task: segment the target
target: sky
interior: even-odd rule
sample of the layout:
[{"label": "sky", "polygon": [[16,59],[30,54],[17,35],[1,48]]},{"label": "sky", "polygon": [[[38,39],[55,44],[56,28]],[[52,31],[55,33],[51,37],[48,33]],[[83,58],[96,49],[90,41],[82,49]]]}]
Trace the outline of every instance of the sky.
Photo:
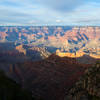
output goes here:
[{"label": "sky", "polygon": [[100,0],[0,0],[0,25],[91,25],[95,26],[96,25],[100,25]]}]

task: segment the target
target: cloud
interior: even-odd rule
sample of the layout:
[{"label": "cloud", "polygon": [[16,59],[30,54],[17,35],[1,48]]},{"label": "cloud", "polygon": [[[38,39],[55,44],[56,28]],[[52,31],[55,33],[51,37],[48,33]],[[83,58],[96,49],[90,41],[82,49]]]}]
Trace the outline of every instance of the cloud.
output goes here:
[{"label": "cloud", "polygon": [[64,0],[0,0],[0,23],[15,23],[25,24],[23,23],[32,24],[60,24],[60,23],[65,25],[66,23],[67,25],[74,24],[79,24],[79,25],[83,23],[88,24],[98,24],[100,21],[100,17],[99,19],[100,13],[100,1],[98,0]]},{"label": "cloud", "polygon": [[61,11],[61,12],[65,12],[70,11],[83,4],[84,2],[84,0],[38,0],[39,3],[44,4],[44,6],[49,7],[54,10]]},{"label": "cloud", "polygon": [[61,23],[62,21],[58,19],[56,21],[57,23]]}]

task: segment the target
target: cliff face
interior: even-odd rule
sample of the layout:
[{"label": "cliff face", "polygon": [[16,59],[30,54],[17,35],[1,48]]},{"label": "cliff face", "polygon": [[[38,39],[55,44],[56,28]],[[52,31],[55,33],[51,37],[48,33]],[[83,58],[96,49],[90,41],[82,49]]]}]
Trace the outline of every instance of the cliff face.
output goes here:
[{"label": "cliff face", "polygon": [[26,55],[26,51],[23,47],[23,45],[18,45],[20,46],[16,46],[16,50],[20,51],[19,52],[24,54],[25,55]]},{"label": "cliff face", "polygon": [[17,47],[16,45],[16,50],[20,52],[18,53],[22,53],[28,57],[30,57],[30,60],[34,60],[32,61],[45,59],[49,56],[50,56],[50,54],[46,48],[44,47],[39,47],[26,45],[18,45]]},{"label": "cliff face", "polygon": [[99,85],[100,81],[100,63],[98,63],[92,67],[88,68],[85,72],[85,74],[81,77],[80,81],[76,82],[76,83],[73,87],[68,93],[68,95],[66,95],[65,100],[100,100],[100,83]]},{"label": "cliff face", "polygon": [[66,52],[62,52],[58,50],[56,51],[56,55],[57,55],[61,57],[66,57],[77,58],[82,57],[86,54],[85,53],[81,51],[82,52],[77,51],[79,52],[71,53],[67,52],[66,54]]},{"label": "cliff face", "polygon": [[38,47],[26,45],[21,44],[23,45],[19,45],[17,46],[13,44],[15,43],[6,43],[2,42],[4,43],[0,43],[0,62],[10,63],[14,63],[28,61],[37,61],[47,58],[49,55],[50,57],[50,54],[46,48],[44,47],[45,48],[41,47]]},{"label": "cliff face", "polygon": [[1,41],[5,41],[7,36],[8,36],[6,32],[0,32],[0,39]]},{"label": "cliff face", "polygon": [[[100,27],[77,27],[59,26],[47,26],[43,27],[41,26],[39,27],[0,27],[0,39],[2,42],[7,41],[11,41],[15,42],[16,46],[18,44],[29,44],[37,46],[41,46],[52,47],[58,48],[61,52],[67,52],[71,53],[78,52],[83,52],[87,54],[92,54],[92,56],[98,58],[100,55]],[[83,54],[84,53],[78,55],[78,56]]]},{"label": "cliff face", "polygon": [[[62,52],[58,50],[56,52],[56,56],[57,55],[61,57],[65,57],[78,58],[84,57],[84,56],[88,54],[82,51],[78,51],[74,53],[64,52]],[[99,60],[100,58],[100,54],[97,53],[98,54],[89,53],[88,56],[90,56],[90,58],[93,58]],[[96,53],[96,52],[98,51],[94,52]]]}]

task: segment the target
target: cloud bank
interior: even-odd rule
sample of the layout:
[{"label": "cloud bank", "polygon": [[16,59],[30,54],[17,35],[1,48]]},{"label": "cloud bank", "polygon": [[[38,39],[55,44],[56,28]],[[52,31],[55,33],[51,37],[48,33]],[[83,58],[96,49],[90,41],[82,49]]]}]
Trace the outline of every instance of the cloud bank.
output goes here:
[{"label": "cloud bank", "polygon": [[53,25],[61,24],[62,25],[100,25],[100,17],[99,19],[100,13],[100,1],[98,0],[0,0],[0,24],[20,24],[35,25],[37,24],[42,25],[46,24]]}]

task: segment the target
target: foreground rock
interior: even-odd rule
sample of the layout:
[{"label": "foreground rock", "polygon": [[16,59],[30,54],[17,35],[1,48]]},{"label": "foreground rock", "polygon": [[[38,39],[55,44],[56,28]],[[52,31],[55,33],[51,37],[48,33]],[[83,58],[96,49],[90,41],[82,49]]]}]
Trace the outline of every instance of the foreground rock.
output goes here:
[{"label": "foreground rock", "polygon": [[100,63],[95,64],[93,67],[88,68],[85,72],[85,76],[84,74],[83,77],[79,80],[81,81],[79,81],[73,86],[74,87],[70,89],[72,90],[70,90],[65,98],[65,100],[100,100]]}]

